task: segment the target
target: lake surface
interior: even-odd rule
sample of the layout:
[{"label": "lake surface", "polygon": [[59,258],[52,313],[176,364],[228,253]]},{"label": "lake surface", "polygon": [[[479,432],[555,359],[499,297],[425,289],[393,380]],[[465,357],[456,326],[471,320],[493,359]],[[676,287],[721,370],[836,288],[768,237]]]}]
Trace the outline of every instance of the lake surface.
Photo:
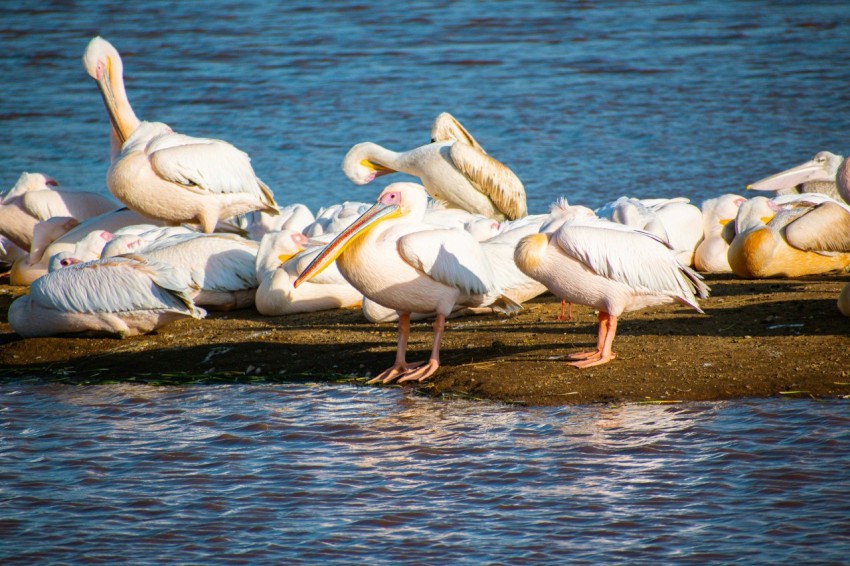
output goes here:
[{"label": "lake surface", "polygon": [[463,401],[439,401],[406,394],[402,390],[325,384],[288,384],[172,387],[129,384],[78,386],[35,381],[0,385],[3,404],[0,419],[0,557],[3,563],[285,563],[436,564],[609,562],[650,560],[737,563],[843,563],[850,547],[850,481],[850,415],[847,401],[769,401],[604,407],[532,408]]},{"label": "lake surface", "polygon": [[[405,390],[310,384],[147,386],[132,383],[72,386],[37,377],[0,380],[0,563],[394,563],[507,564],[591,562],[845,563],[850,555],[850,415],[846,399],[826,402],[773,400],[658,406],[531,408],[415,397]],[[696,204],[803,161],[823,149],[847,155],[850,129],[850,26],[846,2],[422,2],[387,3],[223,1],[204,2],[4,2],[0,8],[0,164],[0,191],[12,186],[22,171],[44,171],[68,187],[103,192],[109,152],[108,122],[98,91],[81,66],[82,53],[93,35],[106,37],[123,55],[128,95],[140,119],[166,122],[181,133],[226,139],[250,154],[256,172],[271,186],[280,205],[302,202],[312,209],[344,200],[372,201],[386,183],[355,187],[342,174],[339,163],[352,144],[369,140],[402,151],[428,142],[432,119],[443,110],[454,114],[492,155],[509,165],[526,184],[530,213],[544,212],[558,196],[595,208],[622,195],[641,197],[687,196]]]}]

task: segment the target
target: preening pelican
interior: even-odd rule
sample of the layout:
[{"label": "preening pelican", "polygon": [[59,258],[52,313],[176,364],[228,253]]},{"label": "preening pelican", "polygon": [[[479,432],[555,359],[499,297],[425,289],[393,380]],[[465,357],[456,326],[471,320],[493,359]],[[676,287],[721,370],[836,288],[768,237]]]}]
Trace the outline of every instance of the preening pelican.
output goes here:
[{"label": "preening pelican", "polygon": [[48,336],[79,333],[112,334],[122,337],[146,333],[175,320],[187,317],[202,318],[206,313],[194,305],[188,293],[189,281],[169,266],[147,259],[131,256],[123,256],[70,265],[45,275],[31,285],[29,294],[16,299],[9,308],[8,319],[14,331],[24,337]]},{"label": "preening pelican", "polygon": [[781,207],[766,197],[755,197],[742,204],[735,221],[736,233],[728,252],[729,263],[734,273],[743,278],[797,277],[847,269],[850,261],[850,208],[822,194],[814,198],[817,203],[807,202],[813,194],[794,197],[798,202]]},{"label": "preening pelican", "polygon": [[[314,246],[310,248],[308,238],[299,232],[287,229],[265,235],[262,239],[256,261],[256,276],[259,283],[255,300],[256,309],[262,315],[273,316],[359,306],[363,298],[362,294],[348,283],[333,264],[319,274],[295,288],[293,284],[301,269],[305,268],[322,248]],[[312,249],[314,253],[303,253],[305,248]]]},{"label": "preening pelican", "polygon": [[32,173],[24,172],[13,187],[0,200],[0,235],[6,236],[23,249],[30,249],[33,227],[38,222],[57,216],[72,217],[79,221],[116,209],[120,206],[111,199],[89,191],[73,191],[56,189],[58,181],[41,173]]},{"label": "preening pelican", "polygon": [[707,298],[709,290],[696,272],[678,262],[668,245],[649,232],[590,216],[580,210],[571,215],[557,209],[558,220],[552,226],[558,226],[548,236],[546,231],[530,235],[520,240],[515,253],[516,264],[523,272],[542,283],[555,295],[570,302],[591,306],[599,311],[599,330],[596,351],[568,355],[569,364],[581,368],[606,363],[615,357],[612,346],[616,331],[618,317],[624,312],[655,305],[677,301],[702,312],[696,298]]},{"label": "preening pelican", "polygon": [[432,198],[445,202],[448,206],[479,214],[498,220],[521,218],[527,214],[525,189],[518,177],[505,165],[489,156],[456,119],[447,113],[441,113],[432,127],[432,143],[404,152],[395,152],[371,142],[360,143],[352,147],[344,158],[342,167],[347,177],[356,184],[362,185],[370,182],[379,176],[397,172],[403,172],[418,177]]},{"label": "preening pelican", "polygon": [[747,199],[735,194],[724,194],[719,197],[705,200],[702,204],[702,220],[703,239],[697,246],[694,256],[694,266],[698,271],[713,273],[726,273],[732,271],[728,258],[728,250],[735,234],[735,228],[734,221],[741,205]]},{"label": "preening pelican", "polygon": [[246,153],[221,140],[197,138],[175,133],[165,124],[154,122],[140,122],[132,110],[123,83],[123,65],[117,50],[106,40],[95,36],[88,45],[83,60],[87,72],[97,82],[112,124],[113,139],[121,144],[107,173],[107,185],[111,193],[130,208],[146,216],[172,224],[187,222],[199,224],[204,232],[212,232],[219,220],[257,210],[277,215],[278,209],[271,191],[255,174]]},{"label": "preening pelican", "polygon": [[847,199],[850,195],[842,196],[836,185],[836,172],[844,160],[842,156],[826,151],[821,151],[808,161],[784,171],[766,177],[747,186],[747,190],[764,191],[773,191],[780,195],[802,193],[820,193],[825,194],[836,200],[848,202]]},{"label": "preening pelican", "polygon": [[[477,306],[493,301],[485,296],[495,292],[492,273],[480,245],[468,232],[448,229],[435,229],[422,223],[427,203],[427,194],[421,185],[410,183],[395,183],[386,187],[375,204],[330,243],[293,283],[295,287],[310,279],[336,259],[340,273],[366,297],[399,313],[399,338],[395,363],[371,381],[387,383],[394,381],[424,380],[438,370],[440,345],[446,318],[456,305]],[[430,358],[426,364],[408,363],[406,357],[411,312],[426,313],[435,311],[434,340]],[[502,297],[506,309],[519,307],[506,297]]]}]

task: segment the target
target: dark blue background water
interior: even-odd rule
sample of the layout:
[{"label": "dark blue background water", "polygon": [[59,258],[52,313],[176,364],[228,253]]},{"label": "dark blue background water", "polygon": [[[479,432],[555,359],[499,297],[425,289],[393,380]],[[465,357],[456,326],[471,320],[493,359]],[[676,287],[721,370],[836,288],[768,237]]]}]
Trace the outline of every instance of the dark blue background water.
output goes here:
[{"label": "dark blue background water", "polygon": [[[81,387],[17,378],[0,383],[0,563],[112,562],[513,563],[586,561],[845,562],[850,554],[850,442],[847,401],[762,401],[688,405],[534,409],[411,397],[400,390],[306,385],[154,387],[120,384]],[[251,154],[256,171],[271,185],[280,204],[302,202],[313,208],[343,200],[373,200],[382,185],[355,187],[344,178],[339,165],[349,146],[367,139],[400,151],[428,142],[431,120],[441,111],[453,112],[492,155],[510,165],[526,184],[531,212],[542,212],[558,196],[595,207],[619,196],[687,196],[696,201],[730,191],[826,149],[846,155],[850,128],[850,27],[847,2],[406,2],[402,3],[219,1],[206,2],[0,2],[0,189],[6,190],[24,170],[46,172],[70,187],[103,191],[108,158],[108,121],[94,83],[82,69],[81,56],[90,38],[100,33],[123,53],[128,94],[140,118],[166,122],[182,133],[226,139]]]}]

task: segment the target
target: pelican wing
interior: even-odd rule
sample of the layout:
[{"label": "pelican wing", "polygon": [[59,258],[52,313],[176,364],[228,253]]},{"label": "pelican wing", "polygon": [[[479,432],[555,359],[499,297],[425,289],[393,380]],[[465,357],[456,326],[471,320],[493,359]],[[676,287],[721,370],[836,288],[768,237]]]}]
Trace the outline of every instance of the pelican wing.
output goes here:
[{"label": "pelican wing", "polygon": [[524,186],[518,177],[507,167],[480,150],[464,143],[455,142],[451,147],[449,154],[454,164],[469,180],[479,191],[491,199],[498,210],[511,220],[527,216],[526,196]]},{"label": "pelican wing", "polygon": [[654,235],[644,231],[631,229],[622,225],[599,222],[573,223],[564,225],[555,236],[557,243],[565,254],[580,262],[596,274],[625,284],[637,290],[679,297],[692,307],[700,310],[694,299],[694,290],[701,296],[707,296],[708,288],[702,283],[699,275],[678,262],[668,246]]},{"label": "pelican wing", "polygon": [[121,256],[73,265],[48,274],[38,279],[31,285],[30,292],[34,300],[45,306],[68,312],[124,312],[138,310],[173,310],[201,319],[206,313],[194,305],[188,294],[190,290],[187,279],[169,266],[138,256]]},{"label": "pelican wing", "polygon": [[456,287],[471,295],[484,294],[494,289],[492,272],[480,245],[469,233],[461,230],[440,229],[414,232],[398,238],[398,251],[402,258],[411,265],[427,274],[435,280],[447,285]]},{"label": "pelican wing", "polygon": [[173,266],[187,272],[194,283],[204,290],[213,291],[234,291],[258,287],[255,266],[259,244],[236,235],[226,234],[184,234],[165,239],[145,249],[143,255]]},{"label": "pelican wing", "polygon": [[259,196],[263,195],[270,196],[270,191],[257,178],[250,164],[250,159],[247,154],[226,142],[212,139],[198,138],[173,133],[159,136],[152,141],[148,147],[150,163],[160,177],[200,193],[214,193],[219,194],[243,192]]},{"label": "pelican wing", "polygon": [[22,197],[23,207],[33,216],[40,220],[44,220],[57,216],[66,216],[75,218],[81,221],[119,208],[119,204],[112,200],[92,192],[84,191],[77,192],[54,190],[40,190],[26,193]]},{"label": "pelican wing", "polygon": [[850,212],[840,204],[833,202],[826,202],[813,208],[795,220],[786,225],[784,234],[787,242],[796,248],[807,251],[834,252],[850,252]]},{"label": "pelican wing", "polygon": [[437,116],[432,126],[431,133],[431,142],[459,141],[475,148],[486,154],[486,152],[467,130],[449,113],[443,112]]}]

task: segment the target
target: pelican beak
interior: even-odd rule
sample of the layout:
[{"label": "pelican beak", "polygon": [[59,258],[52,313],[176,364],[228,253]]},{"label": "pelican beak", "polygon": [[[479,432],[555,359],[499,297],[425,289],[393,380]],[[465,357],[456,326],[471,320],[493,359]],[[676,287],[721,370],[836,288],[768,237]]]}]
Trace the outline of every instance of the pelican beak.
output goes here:
[{"label": "pelican beak", "polygon": [[720,219],[719,222],[720,225],[725,226],[734,220],[735,219]]},{"label": "pelican beak", "polygon": [[107,111],[111,124],[119,139],[122,145],[130,134],[122,126],[117,114],[115,97],[113,89],[111,69],[112,63],[111,58],[107,58],[107,63],[105,67],[99,68],[95,80]]},{"label": "pelican beak", "polygon": [[278,259],[281,263],[282,264],[288,261],[297,254],[279,254]]},{"label": "pelican beak", "polygon": [[361,165],[374,174],[373,178],[389,174],[395,172],[395,170],[389,168],[379,163],[374,162],[367,159],[363,159],[360,163]]},{"label": "pelican beak", "polygon": [[776,191],[794,187],[800,184],[810,181],[834,181],[834,177],[830,175],[828,170],[820,163],[814,160],[810,160],[800,165],[762,179],[754,183],[747,186],[747,190],[764,191]]},{"label": "pelican beak", "polygon": [[338,234],[310,263],[293,283],[293,287],[298,287],[299,284],[317,275],[340,256],[346,248],[380,222],[401,215],[401,208],[396,204],[386,204],[378,202],[367,210],[347,228]]}]

